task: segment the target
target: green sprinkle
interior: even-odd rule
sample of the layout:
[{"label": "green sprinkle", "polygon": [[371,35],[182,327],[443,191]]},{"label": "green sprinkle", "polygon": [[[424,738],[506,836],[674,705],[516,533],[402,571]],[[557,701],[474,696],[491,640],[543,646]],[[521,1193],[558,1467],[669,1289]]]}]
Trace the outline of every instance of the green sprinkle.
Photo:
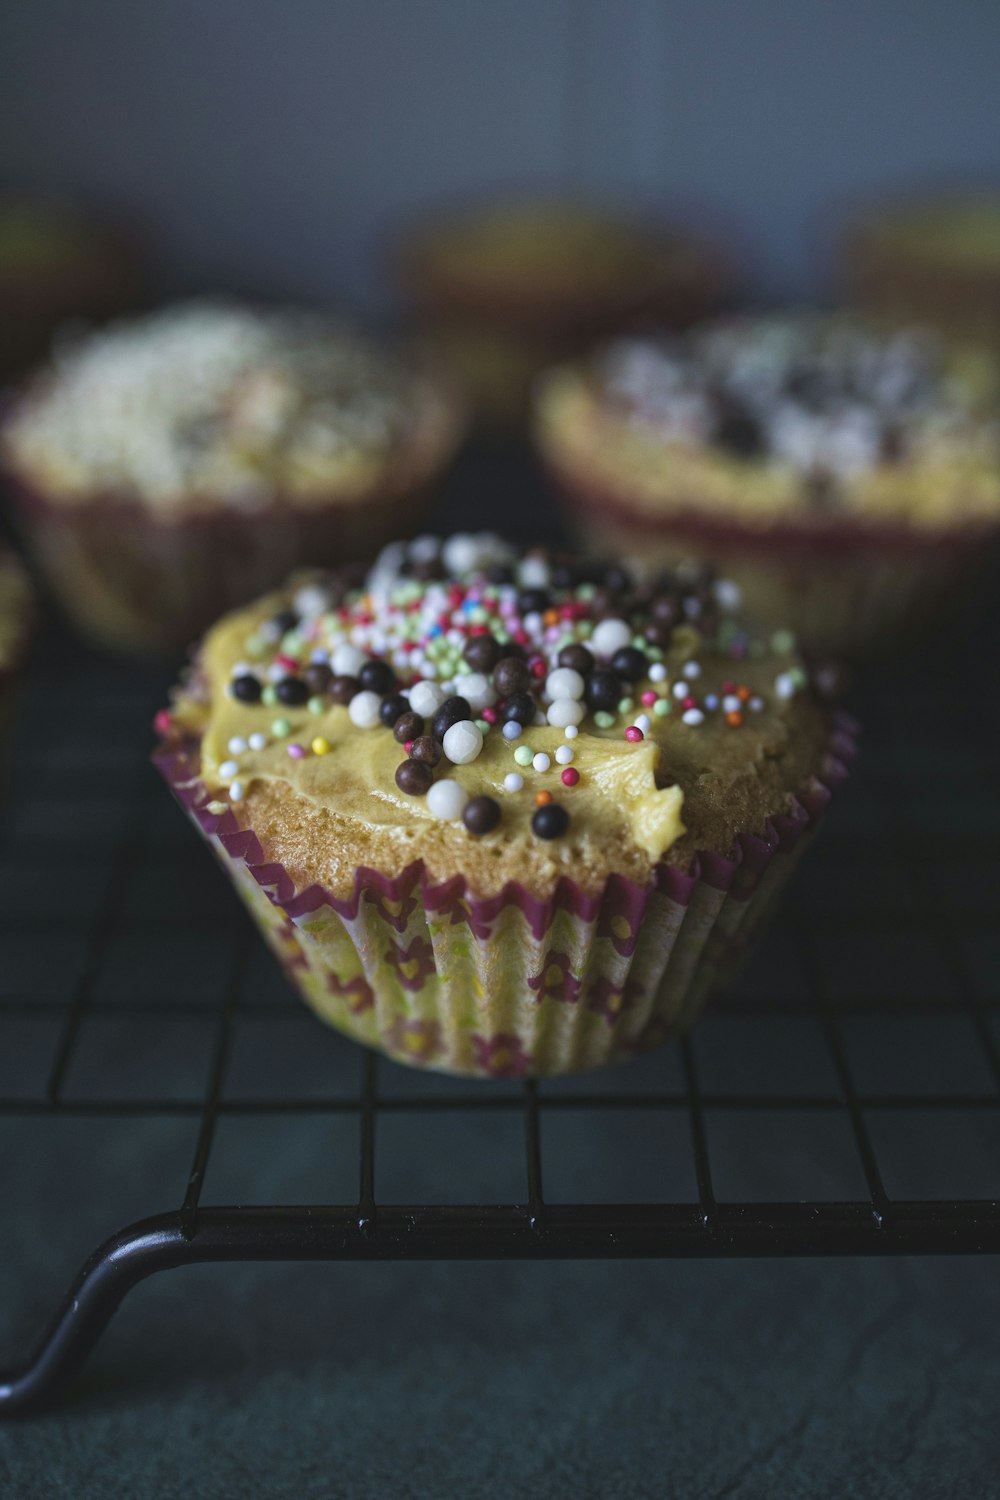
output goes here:
[{"label": "green sprinkle", "polygon": [[615,715],[603,710],[600,710],[594,713],[594,722],[599,728],[606,729],[612,728],[615,723]]},{"label": "green sprinkle", "polygon": [[244,650],[247,655],[254,657],[263,654],[266,645],[258,635],[251,635],[244,643]]},{"label": "green sprinkle", "polygon": [[271,732],[278,738],[285,738],[291,733],[292,727],[290,721],[284,717],[274,720],[271,726]]},{"label": "green sprinkle", "polygon": [[582,602],[586,602],[592,600],[596,592],[596,586],[589,583],[585,583],[578,586],[576,590],[576,597]]},{"label": "green sprinkle", "polygon": [[262,691],[261,698],[262,703],[267,706],[273,706],[278,702],[276,691],[274,686],[269,684],[264,687]]},{"label": "green sprinkle", "polygon": [[321,696],[315,696],[308,699],[307,707],[310,713],[317,715],[323,713],[326,707],[326,702]]},{"label": "green sprinkle", "polygon": [[663,660],[663,651],[659,647],[653,646],[647,644],[645,648],[647,657],[653,662],[658,662]]},{"label": "green sprinkle", "polygon": [[281,644],[283,652],[288,655],[294,657],[300,654],[303,644],[301,635],[296,631],[290,631],[284,636]]},{"label": "green sprinkle", "polygon": [[469,621],[474,624],[484,624],[488,619],[488,611],[481,606],[477,606],[468,612],[468,617]]},{"label": "green sprinkle", "polygon": [[576,632],[578,640],[586,640],[592,635],[594,626],[590,620],[577,621],[576,628]]},{"label": "green sprinkle", "polygon": [[491,726],[485,719],[476,719],[474,722],[484,736],[489,732]]},{"label": "green sprinkle", "polygon": [[806,686],[807,678],[806,672],[801,667],[797,666],[790,669],[789,675],[798,687]]},{"label": "green sprinkle", "polygon": [[499,628],[493,631],[494,638],[500,645],[507,644],[512,637],[505,631]]},{"label": "green sprinkle", "polygon": [[642,635],[636,634],[632,639],[631,643],[633,647],[642,651],[648,655],[648,643]]},{"label": "green sprinkle", "polygon": [[787,629],[780,629],[773,634],[771,642],[772,648],[779,653],[790,653],[795,649],[796,641],[794,633]]},{"label": "green sprinkle", "polygon": [[533,751],[528,745],[519,745],[514,752],[514,758],[517,764],[523,766],[527,766],[531,764],[533,757]]},{"label": "green sprinkle", "polygon": [[671,713],[673,707],[669,699],[661,698],[656,700],[653,706],[653,712],[655,716],[665,716]]},{"label": "green sprinkle", "polygon": [[630,712],[634,706],[634,699],[628,695],[619,700],[616,711],[620,714],[626,714]]}]

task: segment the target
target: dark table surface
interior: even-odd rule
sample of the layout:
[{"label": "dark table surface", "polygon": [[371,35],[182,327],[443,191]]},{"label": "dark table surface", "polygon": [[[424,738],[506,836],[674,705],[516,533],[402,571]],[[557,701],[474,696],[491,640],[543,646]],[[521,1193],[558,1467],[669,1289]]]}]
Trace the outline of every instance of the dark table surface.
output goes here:
[{"label": "dark table surface", "polygon": [[[1000,1282],[994,1257],[836,1260],[242,1265],[186,1268],[147,1281],[129,1296],[82,1376],[52,1410],[0,1426],[0,1496],[352,1497],[496,1496],[706,1497],[997,1496]],[[865,754],[791,900],[791,914],[830,909],[824,960],[854,1066],[867,1091],[996,1089],[964,1013],[939,1001],[950,982],[931,936],[914,931],[898,853],[868,837],[888,798],[903,790],[903,815],[942,839],[927,867],[993,1035],[999,959],[997,872],[983,833],[1000,822],[988,768],[998,710],[990,698],[986,616],[975,613],[903,663],[878,668],[858,692],[868,727]],[[0,1031],[0,1092],[41,1090],[65,993],[83,961],[68,927],[44,919],[53,870],[76,911],[93,909],[113,785],[136,745],[135,713],[156,707],[165,679],[80,658],[54,633],[23,710],[15,795],[0,825],[0,895],[6,920],[0,992],[16,1001]],[[0,1214],[0,1368],[22,1359],[89,1249],[122,1224],[177,1204],[194,1148],[197,1114],[109,1116],[95,1113],[0,1117],[4,1194]],[[74,1059],[67,1082],[82,1099],[108,1088],[197,1092],[206,1063],[217,936],[244,920],[166,794],[149,819],[145,863],[127,896],[129,917],[98,977],[107,1014]],[[829,1064],[794,1000],[802,980],[789,926],[779,921],[724,1011],[702,1022],[693,1042],[703,1083],[719,1089],[741,1086],[826,1088]],[[221,1119],[206,1192],[208,1201],[336,1201],[356,1188],[356,1124],[305,1115]],[[379,1138],[379,1190],[391,1201],[518,1201],[522,1160],[502,1111],[483,1110],[452,1131],[446,1112]],[[709,1124],[716,1188],[760,1196],[865,1195],[853,1141],[820,1128],[818,1110],[794,1122],[718,1111]],[[671,1119],[633,1114],[616,1131],[565,1111],[546,1132],[546,1181],[558,1197],[692,1195],[690,1147],[673,1139]],[[954,1110],[945,1124],[889,1109],[870,1112],[888,1187],[904,1196],[999,1196],[999,1112]],[[313,1069],[354,1076],[360,1054],[297,1005],[271,961],[254,950],[251,1007],[277,1008],[264,1077],[254,1051],[232,1055],[234,1086],[292,1092]],[[477,468],[450,514],[525,534],[533,516],[516,464]],[[61,760],[59,725],[98,679],[104,693],[93,762]],[[162,984],[182,987],[189,1007],[171,1026],[142,1009]],[[677,1074],[674,1048],[624,1069],[637,1088]],[[44,867],[26,868],[20,849],[63,839]],[[406,1088],[412,1075],[382,1063],[382,1087]],[[956,694],[969,688],[973,709],[956,719]],[[169,846],[183,865],[155,862]]]}]

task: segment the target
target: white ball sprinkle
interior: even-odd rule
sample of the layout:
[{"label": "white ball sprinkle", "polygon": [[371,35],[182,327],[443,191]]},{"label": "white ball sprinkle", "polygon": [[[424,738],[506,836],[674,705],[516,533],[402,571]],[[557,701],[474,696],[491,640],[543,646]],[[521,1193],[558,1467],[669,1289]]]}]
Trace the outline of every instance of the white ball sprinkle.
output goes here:
[{"label": "white ball sprinkle", "polygon": [[227,781],[237,776],[239,770],[238,763],[234,760],[227,760],[219,765],[219,774],[222,779]]},{"label": "white ball sprinkle", "polygon": [[549,770],[551,765],[551,760],[547,753],[542,752],[538,752],[533,756],[532,763],[533,769],[537,772],[541,773]]},{"label": "white ball sprinkle", "polygon": [[703,700],[703,705],[706,710],[715,711],[719,706],[719,697],[715,694],[706,694]]},{"label": "white ball sprinkle", "polygon": [[484,673],[472,673],[458,676],[455,683],[456,693],[467,700],[473,712],[479,714],[483,708],[495,705],[498,696],[489,678]]},{"label": "white ball sprinkle", "polygon": [[568,724],[564,731],[564,735],[567,740],[573,740],[578,736],[579,730],[575,724]]},{"label": "white ball sprinkle", "polygon": [[431,718],[445,700],[445,693],[439,684],[422,679],[413,684],[408,690],[409,701],[412,711],[424,718]]},{"label": "white ball sprinkle", "polygon": [[415,562],[428,562],[437,557],[441,546],[440,539],[434,535],[424,534],[412,540],[408,548],[409,557]]},{"label": "white ball sprinkle", "polygon": [[749,699],[748,706],[752,712],[761,712],[764,707],[764,700],[760,696],[754,695]]},{"label": "white ball sprinkle", "polygon": [[359,728],[375,728],[380,722],[381,696],[371,691],[360,691],[351,699],[348,708],[350,719]]},{"label": "white ball sprinkle", "polygon": [[724,612],[730,612],[739,609],[742,602],[742,589],[734,580],[726,579],[718,579],[714,585],[714,596],[717,603]]},{"label": "white ball sprinkle", "polygon": [[245,752],[247,748],[247,740],[241,736],[233,736],[228,742],[227,748],[232,755],[236,756]]},{"label": "white ball sprinkle", "polygon": [[229,786],[229,796],[232,801],[238,802],[243,799],[245,792],[244,784],[235,779]]},{"label": "white ball sprinkle", "polygon": [[431,784],[426,797],[427,805],[432,815],[440,820],[452,821],[460,817],[469,798],[463,787],[456,781],[449,779],[441,779]]},{"label": "white ball sprinkle", "polygon": [[691,708],[682,714],[682,722],[687,725],[694,727],[704,723],[704,713],[700,710],[696,708]]},{"label": "white ball sprinkle", "polygon": [[365,653],[355,646],[348,643],[343,643],[335,648],[331,655],[331,666],[335,675],[357,676],[368,659]]},{"label": "white ball sprinkle", "polygon": [[726,694],[722,699],[722,707],[724,712],[739,712],[742,708],[742,701],[736,694]]},{"label": "white ball sprinkle", "polygon": [[589,642],[591,648],[598,656],[609,657],[622,648],[631,644],[632,638],[632,630],[624,619],[610,618],[599,622],[595,628]]},{"label": "white ball sprinkle", "polygon": [[293,604],[296,611],[300,616],[310,618],[321,614],[329,607],[330,599],[329,592],[320,585],[307,585],[297,591],[293,600]]},{"label": "white ball sprinkle", "polygon": [[442,743],[444,754],[454,764],[462,765],[470,763],[478,757],[483,747],[483,733],[472,720],[461,720],[450,726],[444,736]]},{"label": "white ball sprinkle", "polygon": [[234,678],[241,676],[253,674],[253,668],[247,662],[237,662],[231,669],[231,676]]},{"label": "white ball sprinkle", "polygon": [[520,774],[511,772],[504,777],[504,787],[507,792],[512,793],[518,792],[523,788],[524,782],[523,778]]},{"label": "white ball sprinkle", "polygon": [[288,674],[287,668],[278,663],[273,663],[267,667],[266,672],[268,680],[272,683],[276,683],[285,678]]},{"label": "white ball sprinkle", "polygon": [[565,697],[559,697],[551,704],[547,712],[547,720],[548,724],[558,728],[564,728],[571,724],[575,725],[582,721],[585,715],[585,706],[576,699]]},{"label": "white ball sprinkle", "polygon": [[542,615],[538,611],[533,611],[525,614],[522,621],[522,627],[529,635],[538,636],[541,632],[544,624]]},{"label": "white ball sprinkle", "polygon": [[506,740],[513,741],[519,738],[523,732],[521,724],[515,720],[510,720],[504,724],[502,731],[503,736]]},{"label": "white ball sprinkle", "polygon": [[702,669],[700,664],[695,661],[689,661],[682,666],[682,673],[684,677],[690,680],[696,679],[701,676]]},{"label": "white ball sprinkle", "polygon": [[254,732],[249,736],[247,741],[249,749],[258,752],[264,750],[267,744],[267,738],[262,732]]},{"label": "white ball sprinkle", "polygon": [[785,672],[778,675],[774,684],[775,692],[779,699],[786,700],[794,696],[797,686],[795,678],[791,672]]},{"label": "white ball sprinkle", "polygon": [[555,752],[555,758],[557,763],[561,765],[565,765],[569,764],[573,761],[575,752],[573,748],[569,745],[560,745]]},{"label": "white ball sprinkle", "polygon": [[655,662],[650,667],[648,671],[649,680],[653,682],[662,682],[666,680],[667,676],[667,670],[662,662]]},{"label": "white ball sprinkle", "polygon": [[527,588],[545,587],[549,584],[551,575],[549,565],[544,559],[530,556],[522,560],[518,569],[518,579],[521,586]]},{"label": "white ball sprinkle", "polygon": [[583,697],[585,686],[584,678],[576,670],[569,668],[558,668],[548,674],[546,682],[546,691],[551,699],[556,700],[562,698],[577,700]]},{"label": "white ball sprinkle", "polygon": [[674,696],[679,699],[687,696],[690,690],[689,685],[683,678],[675,683],[672,690]]},{"label": "white ball sprinkle", "polygon": [[644,714],[639,714],[633,722],[635,727],[641,730],[644,735],[649,733],[652,727],[651,721],[648,715]]}]

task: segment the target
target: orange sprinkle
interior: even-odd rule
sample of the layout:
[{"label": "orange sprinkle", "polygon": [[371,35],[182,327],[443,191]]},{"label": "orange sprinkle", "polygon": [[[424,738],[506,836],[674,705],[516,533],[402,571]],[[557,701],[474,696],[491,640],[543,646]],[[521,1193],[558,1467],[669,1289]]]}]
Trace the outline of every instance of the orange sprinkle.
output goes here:
[{"label": "orange sprinkle", "polygon": [[726,721],[729,726],[735,728],[741,727],[744,722],[744,717],[742,713],[738,711],[731,711],[726,714]]},{"label": "orange sprinkle", "polygon": [[550,804],[553,800],[553,795],[550,791],[542,790],[535,793],[535,802],[537,806],[544,806]]},{"label": "orange sprinkle", "polygon": [[552,626],[558,624],[561,618],[558,609],[550,608],[543,613],[543,623],[547,626]]},{"label": "orange sprinkle", "polygon": [[751,689],[745,685],[741,685],[737,690],[736,696],[744,703],[748,701],[751,696]]}]

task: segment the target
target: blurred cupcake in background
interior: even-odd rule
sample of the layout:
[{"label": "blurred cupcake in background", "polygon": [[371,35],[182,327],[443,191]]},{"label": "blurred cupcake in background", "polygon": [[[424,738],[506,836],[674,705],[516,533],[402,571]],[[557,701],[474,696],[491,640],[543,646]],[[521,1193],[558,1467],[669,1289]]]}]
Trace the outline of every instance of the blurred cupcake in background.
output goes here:
[{"label": "blurred cupcake in background", "polygon": [[913,331],[883,336],[843,318],[799,315],[735,320],[707,326],[684,338],[619,341],[588,361],[549,372],[537,389],[536,429],[541,451],[561,490],[569,523],[590,548],[630,553],[644,568],[673,567],[691,555],[708,557],[741,586],[747,613],[765,625],[794,627],[802,645],[814,653],[853,654],[893,637],[908,620],[925,612],[1000,529],[1000,428],[993,392],[949,371],[933,336]]},{"label": "blurred cupcake in background", "polygon": [[419,324],[461,379],[485,423],[503,427],[521,420],[527,412],[532,378],[549,363],[581,353],[595,341],[651,318],[665,328],[686,328],[718,307],[725,279],[721,260],[695,240],[652,223],[597,208],[550,201],[499,201],[430,221],[401,242],[398,259],[401,283]]},{"label": "blurred cupcake in background", "polygon": [[851,299],[872,317],[898,323],[918,321],[931,324],[955,341],[1000,350],[1000,193],[916,200],[871,213],[857,224],[846,247],[847,273]]},{"label": "blurred cupcake in background", "polygon": [[34,613],[32,592],[26,572],[17,557],[0,543],[0,792],[6,780],[9,744],[18,669],[29,639]]},{"label": "blurred cupcake in background", "polygon": [[296,564],[343,562],[376,550],[388,535],[415,529],[460,436],[460,408],[447,386],[429,372],[384,351],[316,314],[192,301],[90,336],[63,352],[27,385],[0,430],[0,452],[24,533],[55,594],[80,628],[95,641],[115,650],[140,653],[182,647],[219,613],[272,584]]},{"label": "blurred cupcake in background", "polygon": [[46,355],[54,332],[68,319],[98,323],[130,310],[140,301],[147,278],[140,243],[126,232],[70,206],[23,199],[0,199],[0,380],[5,380]]}]

